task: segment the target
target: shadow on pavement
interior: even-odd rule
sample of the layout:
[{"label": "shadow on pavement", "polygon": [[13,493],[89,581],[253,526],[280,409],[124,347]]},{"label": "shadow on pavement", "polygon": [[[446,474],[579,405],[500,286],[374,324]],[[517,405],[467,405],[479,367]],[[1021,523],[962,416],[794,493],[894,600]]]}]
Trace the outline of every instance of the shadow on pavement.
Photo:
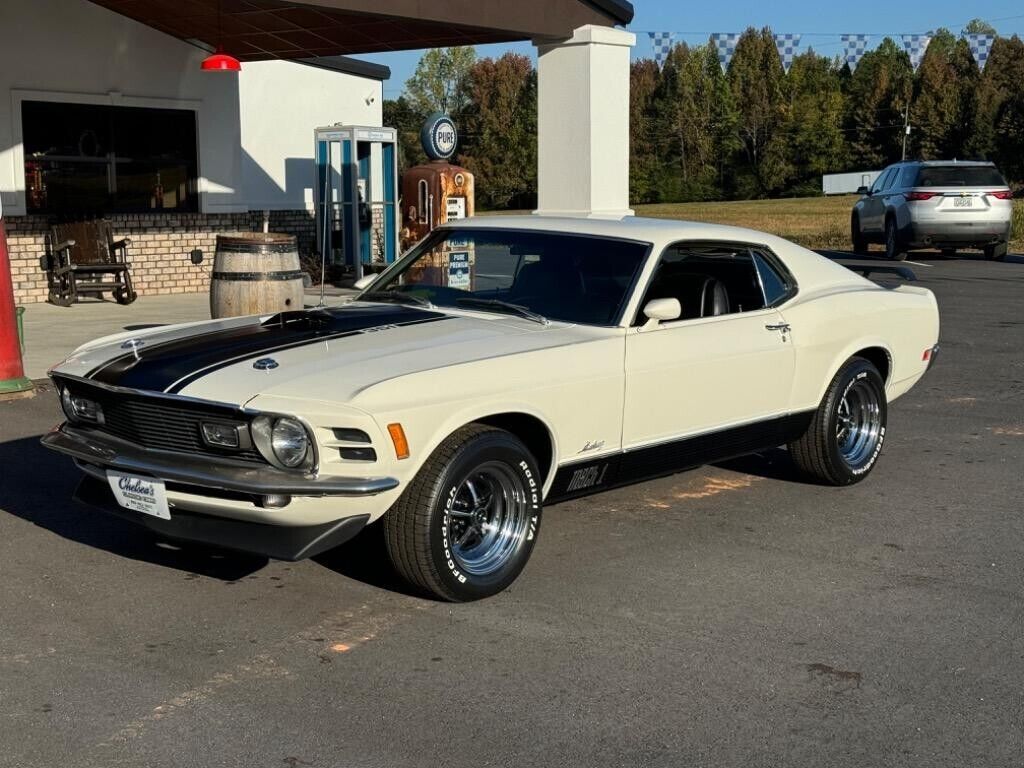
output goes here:
[{"label": "shadow on pavement", "polygon": [[392,567],[386,547],[382,523],[378,522],[369,526],[353,539],[335,548],[312,558],[318,564],[345,577],[382,589],[414,597],[424,597],[400,577]]},{"label": "shadow on pavement", "polygon": [[226,581],[235,581],[260,569],[267,563],[266,559],[229,552],[181,546],[172,542],[164,542],[149,531],[72,501],[72,497],[81,475],[68,459],[42,447],[37,436],[0,443],[0,466],[5,468],[0,490],[0,510],[29,522],[66,539],[126,558]]},{"label": "shadow on pavement", "polygon": [[775,448],[719,463],[712,465],[720,468],[761,478],[804,484],[808,483],[807,478],[800,474],[789,455],[788,451],[782,448]]}]

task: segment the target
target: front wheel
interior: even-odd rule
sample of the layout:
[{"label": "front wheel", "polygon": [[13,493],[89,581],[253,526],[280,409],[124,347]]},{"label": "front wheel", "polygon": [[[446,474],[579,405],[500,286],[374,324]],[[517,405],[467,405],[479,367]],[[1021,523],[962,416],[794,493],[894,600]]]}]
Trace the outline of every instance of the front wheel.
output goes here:
[{"label": "front wheel", "polygon": [[470,601],[494,595],[509,586],[526,566],[539,532],[542,511],[540,474],[533,456],[518,438],[506,431],[475,423],[457,431],[441,443],[383,520],[388,552],[397,571],[414,587],[437,598],[455,602]]},{"label": "front wheel", "polygon": [[885,435],[887,416],[887,405],[884,382],[877,368],[865,358],[855,357],[846,362],[833,379],[805,434],[788,446],[795,463],[804,474],[830,485],[850,485],[864,479],[874,467],[881,450]]},{"label": "front wheel", "polygon": [[894,218],[888,218],[885,226],[886,248],[886,255],[890,260],[899,261],[905,260],[907,256],[906,248],[901,244],[896,223]]}]

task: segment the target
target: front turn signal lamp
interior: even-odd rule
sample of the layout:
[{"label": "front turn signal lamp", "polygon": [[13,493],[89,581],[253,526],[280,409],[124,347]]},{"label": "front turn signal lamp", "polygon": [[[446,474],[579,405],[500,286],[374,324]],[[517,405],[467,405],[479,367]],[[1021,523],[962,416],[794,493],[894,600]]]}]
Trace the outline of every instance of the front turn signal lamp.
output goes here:
[{"label": "front turn signal lamp", "polygon": [[395,449],[396,459],[407,459],[410,455],[408,442],[401,423],[391,423],[387,428]]}]

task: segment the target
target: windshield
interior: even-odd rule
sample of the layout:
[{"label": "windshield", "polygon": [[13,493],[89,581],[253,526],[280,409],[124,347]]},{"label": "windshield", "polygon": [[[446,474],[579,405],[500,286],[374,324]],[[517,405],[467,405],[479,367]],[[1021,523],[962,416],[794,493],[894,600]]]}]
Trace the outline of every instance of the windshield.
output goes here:
[{"label": "windshield", "polygon": [[950,165],[948,166],[925,166],[920,168],[915,186],[922,187],[975,187],[982,186],[1001,187],[1007,184],[996,168],[989,166],[964,166]]},{"label": "windshield", "polygon": [[370,301],[394,301],[404,295],[426,300],[435,305],[527,317],[531,316],[582,324],[612,325],[617,322],[634,280],[642,266],[650,244],[609,238],[526,230],[460,229],[435,231],[400,262],[385,278],[376,282],[358,298]]}]

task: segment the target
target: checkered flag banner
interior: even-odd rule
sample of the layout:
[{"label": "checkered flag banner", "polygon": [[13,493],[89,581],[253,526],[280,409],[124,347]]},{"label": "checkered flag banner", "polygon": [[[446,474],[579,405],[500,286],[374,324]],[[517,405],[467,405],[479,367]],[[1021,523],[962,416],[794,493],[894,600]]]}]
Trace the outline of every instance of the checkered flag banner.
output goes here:
[{"label": "checkered flag banner", "polygon": [[980,70],[984,71],[995,37],[993,34],[985,33],[969,33],[965,35],[971,52]]},{"label": "checkered flag banner", "polygon": [[908,35],[902,35],[902,39],[904,47],[910,58],[912,69],[916,74],[931,39],[930,34],[910,34]]},{"label": "checkered flag banner", "polygon": [[655,61],[660,69],[663,69],[665,63],[672,49],[675,35],[673,32],[648,32],[650,38]]},{"label": "checkered flag banner", "polygon": [[719,62],[724,73],[726,71],[731,61],[736,49],[736,45],[740,37],[740,33],[715,33],[711,35],[711,39],[715,46],[717,51]]},{"label": "checkered flag banner", "polygon": [[784,34],[775,34],[774,39],[784,72],[788,74],[800,43],[801,35],[797,33],[788,33]]},{"label": "checkered flag banner", "polygon": [[851,72],[854,72],[860,60],[866,51],[868,42],[871,36],[864,34],[842,34],[841,39],[845,46],[844,60],[849,67]]}]

